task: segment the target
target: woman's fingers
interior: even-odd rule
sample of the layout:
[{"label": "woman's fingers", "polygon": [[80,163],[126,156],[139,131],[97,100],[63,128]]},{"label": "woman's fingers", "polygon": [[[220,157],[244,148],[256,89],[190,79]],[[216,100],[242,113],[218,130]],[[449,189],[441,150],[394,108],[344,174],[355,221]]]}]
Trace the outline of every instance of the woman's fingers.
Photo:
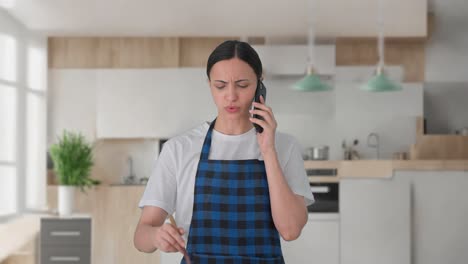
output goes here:
[{"label": "woman's fingers", "polygon": [[182,238],[181,234],[180,233],[180,229],[176,227],[171,224],[169,229],[168,232],[175,240],[179,245],[180,247],[185,248],[185,242]]},{"label": "woman's fingers", "polygon": [[170,247],[171,247],[177,251],[182,252],[180,253],[184,254],[185,248],[179,244],[179,243],[171,234],[167,233],[164,237],[163,239],[168,243]]},{"label": "woman's fingers", "polygon": [[265,111],[259,110],[253,109],[255,110],[249,110],[250,113],[253,114],[262,116],[265,120],[266,121],[269,123],[271,123],[272,119],[270,114],[269,113]]},{"label": "woman's fingers", "polygon": [[251,122],[255,123],[259,125],[265,129],[267,126],[268,128],[268,125],[266,121],[256,118],[250,118]]},{"label": "woman's fingers", "polygon": [[178,228],[170,224],[164,224],[159,227],[157,232],[155,236],[156,236],[156,247],[166,252],[176,252],[178,251],[184,254],[185,250],[185,242],[181,236],[184,232],[183,228]]}]

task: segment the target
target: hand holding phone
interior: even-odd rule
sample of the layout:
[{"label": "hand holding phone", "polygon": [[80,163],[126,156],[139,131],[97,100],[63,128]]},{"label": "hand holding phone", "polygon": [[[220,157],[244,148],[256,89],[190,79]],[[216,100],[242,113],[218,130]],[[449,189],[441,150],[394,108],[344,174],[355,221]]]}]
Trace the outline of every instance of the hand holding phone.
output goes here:
[{"label": "hand holding phone", "polygon": [[[258,80],[258,82],[253,102],[261,103],[260,100],[260,96],[262,96],[264,100],[265,103],[266,101],[266,88],[261,80]],[[262,133],[263,131],[263,127],[255,123],[253,123],[255,128],[258,133]],[[257,118],[261,120],[265,120],[264,119],[262,116],[254,114],[253,117],[253,118]],[[259,108],[253,107],[253,104],[252,107],[253,109],[257,109]]]}]

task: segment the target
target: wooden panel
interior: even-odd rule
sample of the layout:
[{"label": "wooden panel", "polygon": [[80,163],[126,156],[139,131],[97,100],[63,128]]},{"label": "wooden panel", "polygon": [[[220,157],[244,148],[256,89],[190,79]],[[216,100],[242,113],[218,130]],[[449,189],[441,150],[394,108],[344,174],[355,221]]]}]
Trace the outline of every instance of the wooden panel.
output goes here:
[{"label": "wooden panel", "polygon": [[422,135],[418,140],[413,150],[414,152],[411,156],[415,159],[439,159],[443,160],[450,159],[468,159],[468,136],[454,135]]},{"label": "wooden panel", "polygon": [[97,38],[84,38],[78,37],[56,38],[48,38],[49,68],[91,68],[96,65],[97,47]]},{"label": "wooden panel", "polygon": [[120,38],[119,54],[118,64],[114,68],[154,68],[177,67],[179,58],[178,59],[179,43],[178,38]]},{"label": "wooden panel", "polygon": [[338,177],[309,177],[309,182],[331,182],[349,177],[376,178],[389,178],[393,176],[395,170],[435,170],[464,171],[468,170],[468,159],[454,159],[450,160],[442,159],[429,159],[425,160],[365,160],[343,161],[334,160],[326,161],[305,161],[304,164],[307,169],[321,169],[338,168]]},{"label": "wooden panel", "polygon": [[394,170],[429,170],[429,171],[433,170],[438,171],[442,170],[447,171],[445,170],[452,171],[468,171],[468,160],[410,160],[412,161],[406,160],[408,161],[393,161]]},{"label": "wooden panel", "polygon": [[[385,61],[387,65],[402,65],[404,69],[404,82],[420,82],[424,81],[425,61],[425,40],[423,39],[413,38],[397,39],[386,39],[385,44]],[[339,66],[364,65],[376,65],[378,61],[377,40],[376,38],[338,38],[336,42],[336,65]]]},{"label": "wooden panel", "polygon": [[360,160],[358,161],[342,161],[340,167],[338,171],[338,176],[342,178],[344,177],[375,178],[377,177],[388,178],[393,176],[393,168],[391,160]]},{"label": "wooden panel", "polygon": [[[138,207],[138,203],[144,191],[145,186],[127,186],[117,187],[99,186],[88,190],[86,194],[79,191],[75,191],[75,213],[87,213],[92,216],[92,263],[104,263],[125,264],[129,263],[154,264],[158,264],[160,261],[159,251],[149,254],[140,252],[133,246],[133,235],[139,219],[141,211]],[[55,186],[48,186],[47,190],[48,204],[50,208],[57,208],[57,194],[58,188]]]},{"label": "wooden panel", "polygon": [[49,68],[149,68],[178,67],[179,57],[179,42],[178,38],[139,37],[81,37],[77,38],[71,37],[51,37],[49,40]]},{"label": "wooden panel", "polygon": [[233,39],[234,40],[240,40],[236,37],[223,37],[201,38],[187,38],[183,37],[185,38],[180,38],[180,59],[179,63],[180,67],[205,67],[209,56],[214,49],[225,40]]}]

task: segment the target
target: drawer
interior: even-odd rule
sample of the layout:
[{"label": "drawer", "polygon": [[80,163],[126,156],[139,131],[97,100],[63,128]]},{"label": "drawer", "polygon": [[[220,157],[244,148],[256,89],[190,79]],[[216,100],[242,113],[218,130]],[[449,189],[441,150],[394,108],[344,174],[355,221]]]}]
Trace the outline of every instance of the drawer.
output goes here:
[{"label": "drawer", "polygon": [[90,246],[44,246],[41,251],[40,260],[41,258],[41,264],[90,264],[91,260],[90,250]]},{"label": "drawer", "polygon": [[62,246],[69,245],[90,245],[91,241],[91,219],[41,219],[41,244],[46,245],[58,245]]}]

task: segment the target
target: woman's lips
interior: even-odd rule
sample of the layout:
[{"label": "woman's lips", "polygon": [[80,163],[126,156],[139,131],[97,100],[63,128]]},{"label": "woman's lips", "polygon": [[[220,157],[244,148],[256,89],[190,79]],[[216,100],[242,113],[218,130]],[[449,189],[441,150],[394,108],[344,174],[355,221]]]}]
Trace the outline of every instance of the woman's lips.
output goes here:
[{"label": "woman's lips", "polygon": [[238,107],[225,107],[226,111],[230,113],[234,113],[238,112],[240,108]]}]

